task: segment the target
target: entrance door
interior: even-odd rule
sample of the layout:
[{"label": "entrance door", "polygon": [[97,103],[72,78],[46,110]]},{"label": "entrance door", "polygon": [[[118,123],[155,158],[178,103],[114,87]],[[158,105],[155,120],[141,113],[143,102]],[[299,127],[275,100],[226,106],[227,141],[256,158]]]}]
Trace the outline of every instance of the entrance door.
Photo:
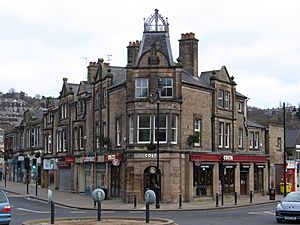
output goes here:
[{"label": "entrance door", "polygon": [[243,195],[247,195],[248,193],[248,179],[249,175],[248,171],[241,171],[240,174],[240,194]]},{"label": "entrance door", "polygon": [[149,167],[147,167],[144,172],[144,193],[148,190],[153,190],[155,193],[157,198],[158,196],[160,201],[161,198],[161,194],[160,196],[161,190],[159,187],[160,181],[160,171],[157,171],[157,167],[151,166]]},{"label": "entrance door", "polygon": [[120,168],[121,167],[117,166],[112,165],[111,168],[111,195],[112,197],[116,197],[120,196],[121,189],[120,172]]}]

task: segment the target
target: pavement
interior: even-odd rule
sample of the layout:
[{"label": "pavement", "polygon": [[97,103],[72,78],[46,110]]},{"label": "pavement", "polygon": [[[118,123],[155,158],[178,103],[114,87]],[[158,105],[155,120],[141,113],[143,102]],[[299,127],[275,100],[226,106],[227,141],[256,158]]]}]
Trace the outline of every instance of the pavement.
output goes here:
[{"label": "pavement", "polygon": [[[249,196],[243,197],[238,197],[236,203],[233,196],[224,196],[223,206],[221,203],[221,199],[219,198],[218,206],[216,206],[216,200],[212,200],[211,198],[198,198],[190,202],[182,202],[181,207],[179,207],[179,203],[160,203],[160,209],[156,209],[154,204],[150,206],[150,210],[161,210],[172,211],[181,210],[179,211],[188,210],[201,210],[216,209],[238,207],[269,203],[278,201],[282,199],[284,195],[276,195],[274,200],[270,200],[269,195],[259,196],[254,195],[251,203]],[[77,194],[69,192],[59,191],[51,188],[54,204],[57,205],[87,210],[88,209],[97,209],[97,205],[94,204],[92,197],[84,194]],[[48,201],[48,188],[43,188],[38,186],[36,192],[36,184],[29,184],[27,190],[27,184],[16,182],[2,180],[0,183],[0,188],[5,191],[12,194],[21,195],[30,198],[38,199],[42,201]],[[112,211],[110,210],[119,211],[146,210],[145,203],[137,203],[135,208],[133,203],[124,203],[121,198],[115,198],[102,201],[101,206],[101,210]]]}]

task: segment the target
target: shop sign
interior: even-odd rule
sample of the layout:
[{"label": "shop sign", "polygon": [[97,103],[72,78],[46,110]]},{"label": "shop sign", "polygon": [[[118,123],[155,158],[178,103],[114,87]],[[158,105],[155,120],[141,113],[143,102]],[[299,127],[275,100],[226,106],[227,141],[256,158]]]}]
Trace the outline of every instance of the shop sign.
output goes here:
[{"label": "shop sign", "polygon": [[234,168],[234,166],[232,165],[225,165],[225,168]]},{"label": "shop sign", "polygon": [[119,166],[120,165],[120,161],[118,159],[114,159],[113,158],[112,163],[114,166]]},{"label": "shop sign", "polygon": [[297,168],[296,163],[294,160],[287,160],[286,163],[286,168],[289,169],[293,169]]},{"label": "shop sign", "polygon": [[226,161],[233,161],[233,155],[223,155],[223,160]]},{"label": "shop sign", "polygon": [[57,164],[58,167],[67,167],[70,165],[65,161],[58,161]]},{"label": "shop sign", "polygon": [[242,165],[243,168],[250,168],[250,165]]},{"label": "shop sign", "polygon": [[156,156],[157,158],[156,153],[145,153],[144,157],[147,158],[156,158]]},{"label": "shop sign", "polygon": [[201,168],[210,168],[210,166],[208,165],[201,165]]},{"label": "shop sign", "polygon": [[95,156],[84,156],[83,161],[86,162],[95,162]]},{"label": "shop sign", "polygon": [[108,154],[104,155],[104,161],[107,162],[111,162],[116,159],[119,159],[117,160],[121,161],[121,154],[117,153],[118,154]]},{"label": "shop sign", "polygon": [[74,163],[75,162],[75,158],[73,157],[66,157],[65,160],[66,163]]},{"label": "shop sign", "polygon": [[194,162],[195,166],[200,166],[201,162],[201,161],[196,159]]},{"label": "shop sign", "polygon": [[18,156],[18,161],[24,161],[24,156]]},{"label": "shop sign", "polygon": [[46,170],[51,170],[56,169],[56,164],[55,159],[44,159],[43,162],[43,169]]},{"label": "shop sign", "polygon": [[300,145],[296,145],[296,151],[299,152],[300,152]]}]

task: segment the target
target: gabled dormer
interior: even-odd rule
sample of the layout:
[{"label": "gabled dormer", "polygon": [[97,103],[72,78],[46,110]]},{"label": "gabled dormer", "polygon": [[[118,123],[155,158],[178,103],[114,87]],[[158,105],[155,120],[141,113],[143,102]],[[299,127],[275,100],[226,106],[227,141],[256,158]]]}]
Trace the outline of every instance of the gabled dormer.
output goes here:
[{"label": "gabled dormer", "polygon": [[225,66],[221,66],[223,67],[219,70],[212,71],[211,81],[216,80],[220,82],[226,83],[232,85],[236,85],[236,83],[234,81],[234,77],[229,75],[227,68]]},{"label": "gabled dormer", "polygon": [[79,85],[77,84],[68,83],[68,79],[67,78],[63,78],[63,83],[62,90],[61,90],[59,98],[63,98],[68,96],[71,95],[77,95],[77,93]]}]

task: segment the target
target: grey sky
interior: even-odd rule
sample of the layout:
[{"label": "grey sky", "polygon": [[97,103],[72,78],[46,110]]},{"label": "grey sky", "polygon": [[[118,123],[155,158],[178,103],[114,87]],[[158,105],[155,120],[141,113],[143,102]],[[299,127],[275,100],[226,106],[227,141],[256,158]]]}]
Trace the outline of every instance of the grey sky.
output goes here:
[{"label": "grey sky", "polygon": [[199,71],[217,70],[224,64],[237,83],[237,90],[250,98],[248,105],[264,108],[278,107],[280,102],[286,102],[299,106],[300,100],[298,93],[300,86],[299,72],[300,52],[300,2],[296,0],[225,0],[190,0],[182,1],[176,0],[170,1],[154,0],[150,1],[134,0],[123,1],[119,0],[102,1],[98,0],[66,0],[62,1],[54,0],[1,0],[0,5],[0,25],[2,29],[0,40],[0,72],[1,76],[0,91],[7,92],[11,87],[18,91],[23,91],[32,96],[36,94],[57,97],[61,89],[63,77],[67,77],[70,82],[77,83],[86,79],[86,62],[95,61],[99,58],[104,58],[107,62],[108,55],[112,55],[110,63],[115,66],[126,66],[127,46],[130,41],[141,40],[143,29],[143,19],[151,15],[156,7],[163,17],[168,17],[170,28],[170,35],[174,61],[178,56],[178,40],[182,33],[194,32],[199,40]]}]

